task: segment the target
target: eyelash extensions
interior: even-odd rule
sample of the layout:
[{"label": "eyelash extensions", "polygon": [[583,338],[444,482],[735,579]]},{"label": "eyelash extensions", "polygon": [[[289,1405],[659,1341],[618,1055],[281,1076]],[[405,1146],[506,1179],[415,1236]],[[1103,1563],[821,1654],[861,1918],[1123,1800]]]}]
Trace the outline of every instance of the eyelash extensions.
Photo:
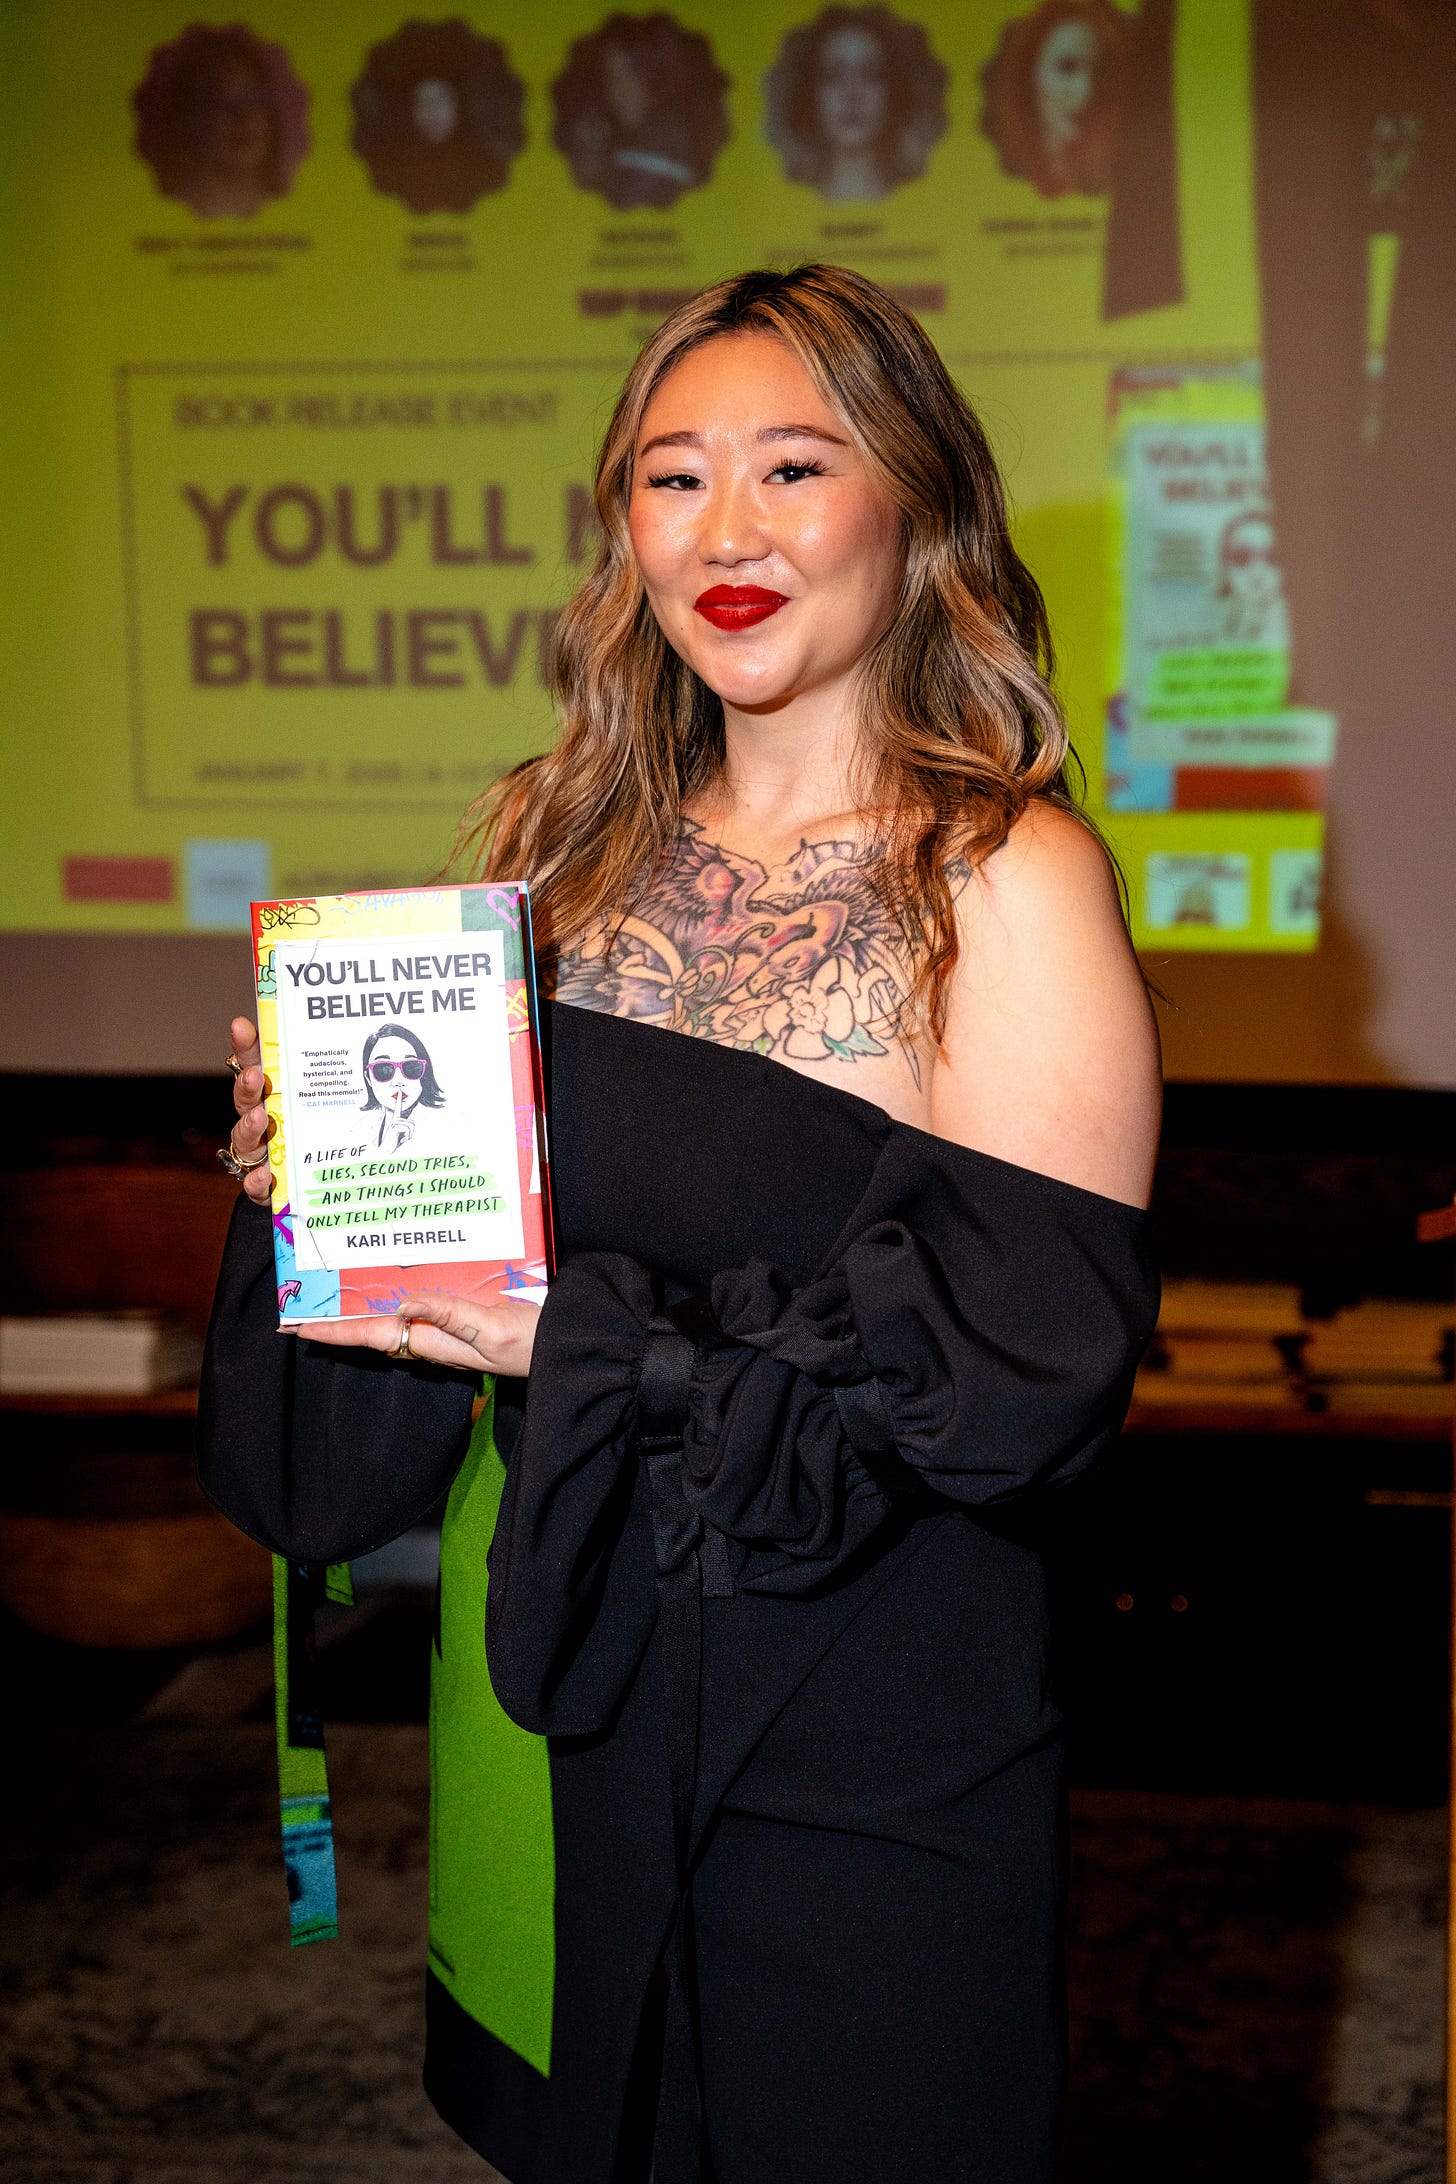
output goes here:
[{"label": "eyelash extensions", "polygon": [[[803,462],[785,462],[776,466],[768,475],[773,478],[784,472],[791,472],[798,476],[820,476],[827,475],[822,461],[812,458]],[[695,485],[700,482],[692,473],[680,472],[649,474],[647,482],[651,488],[669,487],[682,481]]]}]

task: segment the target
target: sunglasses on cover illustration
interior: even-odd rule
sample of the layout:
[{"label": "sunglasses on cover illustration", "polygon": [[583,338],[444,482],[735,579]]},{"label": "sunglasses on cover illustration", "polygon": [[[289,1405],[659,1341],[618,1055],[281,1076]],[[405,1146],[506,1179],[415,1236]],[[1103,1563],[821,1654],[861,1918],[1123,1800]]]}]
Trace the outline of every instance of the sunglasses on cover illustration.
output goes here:
[{"label": "sunglasses on cover illustration", "polygon": [[413,1057],[401,1060],[381,1059],[372,1060],[368,1066],[369,1075],[376,1083],[385,1084],[391,1081],[397,1071],[410,1081],[418,1082],[423,1079],[427,1065],[423,1058]]}]

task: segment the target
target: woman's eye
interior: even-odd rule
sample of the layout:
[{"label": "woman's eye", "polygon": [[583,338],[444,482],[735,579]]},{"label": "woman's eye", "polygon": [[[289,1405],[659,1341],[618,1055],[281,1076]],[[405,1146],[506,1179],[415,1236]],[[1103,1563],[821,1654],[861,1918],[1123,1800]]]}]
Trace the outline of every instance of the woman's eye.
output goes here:
[{"label": "woman's eye", "polygon": [[700,488],[702,481],[692,473],[670,473],[650,474],[647,481],[650,488],[667,488],[677,490],[694,490]]},{"label": "woman's eye", "polygon": [[785,462],[776,467],[769,475],[785,483],[793,483],[806,476],[821,476],[825,474],[823,464],[812,459],[804,462]]}]

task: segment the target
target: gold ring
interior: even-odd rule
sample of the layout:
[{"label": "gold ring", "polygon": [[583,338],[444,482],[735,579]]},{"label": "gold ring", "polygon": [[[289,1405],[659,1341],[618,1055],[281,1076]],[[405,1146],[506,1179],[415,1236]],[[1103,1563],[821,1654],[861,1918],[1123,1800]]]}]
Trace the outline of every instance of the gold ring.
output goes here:
[{"label": "gold ring", "polygon": [[238,1155],[230,1135],[226,1145],[218,1149],[216,1157],[231,1176],[239,1180],[251,1170],[264,1164],[269,1156],[266,1141],[254,1158],[245,1160]]},{"label": "gold ring", "polygon": [[236,1078],[242,1074],[246,1065],[241,1063],[234,1052],[230,1051],[225,1058],[225,1064]]},{"label": "gold ring", "polygon": [[402,1318],[400,1324],[400,1335],[392,1355],[400,1359],[411,1359],[413,1355],[410,1345],[410,1339],[412,1323],[407,1319]]}]

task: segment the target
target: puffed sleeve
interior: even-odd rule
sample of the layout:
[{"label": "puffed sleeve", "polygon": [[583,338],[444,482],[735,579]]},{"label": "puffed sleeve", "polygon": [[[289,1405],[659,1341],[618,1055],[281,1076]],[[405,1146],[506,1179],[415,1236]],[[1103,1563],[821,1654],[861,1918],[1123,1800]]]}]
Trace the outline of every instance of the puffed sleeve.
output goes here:
[{"label": "puffed sleeve", "polygon": [[[734,1581],[748,1590],[791,1594],[817,1586],[868,1543],[898,1497],[974,1508],[1071,1479],[1116,1436],[1157,1311],[1158,1287],[1144,1214],[1115,1202],[903,1128],[887,1143],[865,1197],[817,1277],[797,1288],[763,1261],[723,1272],[676,1317],[696,1340],[682,1430],[682,1491],[695,1520],[731,1543]],[[573,1733],[598,1725],[620,1692],[620,1668],[644,1643],[653,1608],[634,1452],[637,1393],[654,1307],[652,1280],[628,1260],[580,1259],[545,1308],[521,1432],[510,1469],[491,1567],[490,1656],[498,1697],[529,1728],[566,1726],[551,1697],[570,1692]],[[611,1584],[632,1601],[631,1635],[605,1633]],[[638,1544],[615,1576],[610,1559],[636,1511]]]},{"label": "puffed sleeve", "polygon": [[336,1561],[367,1552],[402,1533],[429,1511],[449,1487],[467,1449],[479,1377],[425,1364],[399,1363],[370,1350],[338,1349],[279,1331],[270,1211],[240,1195],[228,1233],[204,1356],[199,1403],[197,1453],[199,1481],[207,1495],[236,1526],[274,1551],[300,1561]]},{"label": "puffed sleeve", "polygon": [[718,1277],[709,1291],[715,1320],[729,1339],[700,1357],[685,1440],[686,1488],[709,1524],[757,1543],[744,1575],[754,1589],[788,1592],[816,1579],[832,1538],[762,1522],[792,1494],[801,1506],[807,1491],[783,1427],[793,1426],[821,1500],[838,1480],[853,1487],[858,1456],[883,1494],[888,1477],[910,1478],[923,1495],[974,1508],[1071,1480],[1115,1438],[1125,1415],[1136,1367],[1157,1322],[1158,1285],[1145,1214],[1007,1163],[904,1132],[886,1148],[869,1195],[825,1275],[799,1293],[787,1292],[761,1267]]},{"label": "puffed sleeve", "polygon": [[655,1565],[651,1521],[635,1447],[638,1385],[653,1307],[653,1280],[636,1261],[614,1254],[582,1254],[560,1268],[540,1311],[522,1420],[514,1437],[488,1559],[487,1654],[495,1695],[510,1717],[534,1733],[584,1735],[602,1728],[628,1685],[651,1635],[656,1612]]}]

